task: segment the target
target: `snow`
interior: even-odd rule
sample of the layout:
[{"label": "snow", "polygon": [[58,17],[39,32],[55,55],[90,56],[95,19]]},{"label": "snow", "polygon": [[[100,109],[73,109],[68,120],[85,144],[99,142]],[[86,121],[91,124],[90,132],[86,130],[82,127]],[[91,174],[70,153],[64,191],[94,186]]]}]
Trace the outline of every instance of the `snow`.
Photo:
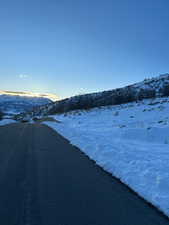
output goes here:
[{"label": "snow", "polygon": [[2,126],[7,125],[12,123],[16,123],[16,121],[11,119],[4,119],[0,121],[0,126]]},{"label": "snow", "polygon": [[167,72],[166,74],[162,74],[159,76],[147,79],[144,80],[144,81],[134,84],[133,87],[135,87],[138,93],[141,90],[139,89],[155,90],[155,91],[157,95],[155,96],[161,96],[161,91],[160,89],[164,87],[164,86],[169,84],[169,75]]},{"label": "snow", "polygon": [[32,97],[19,95],[1,94],[0,92],[0,111],[1,111],[7,114],[16,114],[24,112],[31,110],[35,107],[36,107],[47,104],[51,103],[51,100],[46,98],[40,97]]},{"label": "snow", "polygon": [[86,111],[74,111],[69,113],[52,116],[57,120],[61,121],[63,123],[45,122],[45,124],[51,127],[70,140],[71,144],[77,146],[100,166],[126,184],[141,196],[169,216],[169,131],[169,98],[159,98],[152,100],[145,100],[141,102],[137,102],[116,106],[112,106],[97,108]]}]

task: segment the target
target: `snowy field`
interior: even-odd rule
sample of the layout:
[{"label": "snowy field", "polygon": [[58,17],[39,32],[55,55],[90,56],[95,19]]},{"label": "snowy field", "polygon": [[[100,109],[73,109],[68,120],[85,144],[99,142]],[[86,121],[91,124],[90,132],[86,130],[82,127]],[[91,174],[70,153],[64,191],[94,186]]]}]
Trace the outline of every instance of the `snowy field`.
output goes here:
[{"label": "snowy field", "polygon": [[0,121],[0,126],[2,126],[7,125],[12,123],[16,123],[16,121],[11,119],[4,119]]},{"label": "snowy field", "polygon": [[72,145],[76,145],[79,148],[99,165],[126,184],[144,198],[157,207],[167,215],[169,216],[169,98],[158,98],[160,99],[149,100],[145,100],[141,102],[125,104],[117,106],[113,106],[98,108],[86,111],[76,111],[60,115],[52,116],[56,119],[63,123],[48,122],[44,123],[55,129],[61,134],[71,141]]}]

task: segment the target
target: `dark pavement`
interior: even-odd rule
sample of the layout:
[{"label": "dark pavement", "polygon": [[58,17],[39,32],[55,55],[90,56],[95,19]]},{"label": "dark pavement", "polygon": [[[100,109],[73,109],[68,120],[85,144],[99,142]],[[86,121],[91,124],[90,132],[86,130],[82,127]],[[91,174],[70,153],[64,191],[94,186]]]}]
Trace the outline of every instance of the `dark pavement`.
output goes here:
[{"label": "dark pavement", "polygon": [[75,147],[71,146],[68,141],[51,129],[44,125],[36,124],[13,124],[0,127],[0,225],[169,225],[169,220],[159,212],[141,199],[126,187],[100,168],[80,151]]}]

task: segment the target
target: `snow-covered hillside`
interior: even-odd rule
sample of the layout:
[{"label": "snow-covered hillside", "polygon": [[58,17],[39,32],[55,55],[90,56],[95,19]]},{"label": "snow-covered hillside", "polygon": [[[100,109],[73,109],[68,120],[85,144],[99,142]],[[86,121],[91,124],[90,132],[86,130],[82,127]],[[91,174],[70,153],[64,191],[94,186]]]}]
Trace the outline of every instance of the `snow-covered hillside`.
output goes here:
[{"label": "snow-covered hillside", "polygon": [[61,121],[61,123],[50,122],[46,122],[47,125],[55,129],[61,134],[71,141],[72,144],[77,146],[100,166],[129,186],[141,196],[157,207],[167,215],[169,216],[169,98],[156,98],[115,106],[101,107],[89,110],[79,110],[53,116],[57,120]]},{"label": "snow-covered hillside", "polygon": [[[80,95],[57,101],[51,104],[49,104],[44,107],[40,107],[36,110],[33,111],[30,116],[40,116],[58,113],[68,112],[73,110],[84,109],[88,109],[101,106],[113,105],[117,105],[126,103],[130,102],[139,101],[145,99],[164,97],[169,96],[169,74],[165,74],[154,78],[149,79],[145,79],[144,81],[131,85],[122,88],[118,88],[111,90],[96,93],[86,94]],[[21,117],[23,116],[24,117],[26,115],[21,115]]]},{"label": "snow-covered hillside", "polygon": [[40,97],[32,97],[12,95],[2,94],[4,95],[0,95],[0,111],[11,114],[15,114],[24,112],[32,110],[35,107],[47,104],[52,102],[51,100],[46,98]]}]

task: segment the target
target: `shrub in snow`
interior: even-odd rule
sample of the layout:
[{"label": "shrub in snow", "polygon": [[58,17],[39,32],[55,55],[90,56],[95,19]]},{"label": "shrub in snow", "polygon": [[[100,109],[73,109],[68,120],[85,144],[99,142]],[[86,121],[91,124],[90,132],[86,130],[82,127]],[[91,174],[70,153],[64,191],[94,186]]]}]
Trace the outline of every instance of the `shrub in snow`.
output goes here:
[{"label": "shrub in snow", "polygon": [[162,96],[169,96],[169,84],[165,84],[162,89],[161,92],[162,92]]},{"label": "shrub in snow", "polygon": [[153,98],[157,95],[156,94],[155,90],[151,89],[145,89],[141,88],[138,93],[137,95],[138,99],[138,100],[142,100],[148,98]]},{"label": "shrub in snow", "polygon": [[119,114],[119,112],[117,110],[114,114],[114,116],[118,116]]},{"label": "shrub in snow", "polygon": [[157,122],[159,123],[163,123],[165,121],[161,120],[159,121]]},{"label": "shrub in snow", "polygon": [[119,128],[125,128],[127,126],[125,125],[120,125]]}]

